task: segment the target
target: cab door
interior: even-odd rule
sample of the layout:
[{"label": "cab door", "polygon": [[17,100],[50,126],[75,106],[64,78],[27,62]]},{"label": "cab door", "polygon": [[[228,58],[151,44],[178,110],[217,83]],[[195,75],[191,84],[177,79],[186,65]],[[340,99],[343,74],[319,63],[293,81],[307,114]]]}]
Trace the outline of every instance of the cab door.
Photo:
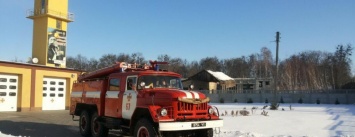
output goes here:
[{"label": "cab door", "polygon": [[126,85],[125,92],[123,94],[122,111],[122,117],[125,119],[131,119],[131,117],[136,107],[137,101],[137,93],[136,89],[137,85],[137,76],[128,76],[126,79]]},{"label": "cab door", "polygon": [[121,112],[120,108],[122,101],[120,100],[119,99],[121,84],[121,78],[119,77],[109,78],[108,86],[105,98],[105,116],[116,117],[121,117],[120,112]]}]

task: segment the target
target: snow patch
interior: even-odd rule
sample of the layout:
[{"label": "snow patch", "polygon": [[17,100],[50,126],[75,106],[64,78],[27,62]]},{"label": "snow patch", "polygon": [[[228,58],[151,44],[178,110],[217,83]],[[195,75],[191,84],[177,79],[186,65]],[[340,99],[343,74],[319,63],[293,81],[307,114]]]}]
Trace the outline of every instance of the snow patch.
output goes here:
[{"label": "snow patch", "polygon": [[[0,137],[15,137],[15,136],[3,134],[0,130]],[[22,136],[18,136],[16,137],[20,137]]]},{"label": "snow patch", "polygon": [[209,70],[206,71],[209,73],[219,80],[223,81],[230,80],[235,80],[222,72],[216,72]]}]

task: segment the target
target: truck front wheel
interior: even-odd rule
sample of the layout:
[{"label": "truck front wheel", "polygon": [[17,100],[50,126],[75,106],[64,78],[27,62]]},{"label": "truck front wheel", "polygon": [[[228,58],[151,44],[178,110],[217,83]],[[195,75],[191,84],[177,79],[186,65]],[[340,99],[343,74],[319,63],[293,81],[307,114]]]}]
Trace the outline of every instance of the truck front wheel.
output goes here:
[{"label": "truck front wheel", "polygon": [[83,136],[89,136],[90,134],[90,130],[91,126],[90,122],[91,122],[89,113],[86,111],[82,111],[81,116],[80,114],[79,126],[80,134]]},{"label": "truck front wheel", "polygon": [[91,122],[91,132],[93,137],[107,137],[108,135],[108,129],[98,121],[98,113],[96,112],[92,115]]},{"label": "truck front wheel", "polygon": [[209,129],[201,129],[196,132],[196,137],[213,137],[213,129],[211,128]]},{"label": "truck front wheel", "polygon": [[140,119],[137,123],[134,130],[134,137],[155,137],[157,134],[154,129],[153,126],[152,122],[151,122],[148,120],[144,118],[142,119]]}]

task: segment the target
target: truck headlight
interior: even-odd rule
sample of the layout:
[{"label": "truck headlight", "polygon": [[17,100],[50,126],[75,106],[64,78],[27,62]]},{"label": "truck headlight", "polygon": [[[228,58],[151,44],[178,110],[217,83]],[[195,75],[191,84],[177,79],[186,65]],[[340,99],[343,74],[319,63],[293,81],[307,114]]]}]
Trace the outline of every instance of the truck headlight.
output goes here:
[{"label": "truck headlight", "polygon": [[167,113],[167,109],[163,108],[162,108],[160,112],[161,117],[162,116],[166,116],[168,112]]},{"label": "truck headlight", "polygon": [[208,111],[208,113],[212,115],[214,111],[213,108],[209,108]]}]

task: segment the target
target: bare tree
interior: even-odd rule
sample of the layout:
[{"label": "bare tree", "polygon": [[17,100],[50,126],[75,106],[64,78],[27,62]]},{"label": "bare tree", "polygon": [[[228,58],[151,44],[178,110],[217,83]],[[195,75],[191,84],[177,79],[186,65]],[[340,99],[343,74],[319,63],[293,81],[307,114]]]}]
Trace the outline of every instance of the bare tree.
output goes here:
[{"label": "bare tree", "polygon": [[352,51],[353,49],[350,43],[346,46],[342,45],[338,45],[334,54],[333,65],[333,74],[334,84],[335,88],[339,88],[343,85],[351,81],[351,61],[350,56],[352,55]]},{"label": "bare tree", "polygon": [[143,64],[147,63],[144,58],[142,54],[143,53],[138,52],[136,53],[132,53],[131,56],[131,61],[130,62],[139,64]]},{"label": "bare tree", "polygon": [[195,74],[202,70],[199,63],[197,61],[193,61],[191,62],[187,65],[187,69],[189,70],[187,73],[187,77],[193,76]]},{"label": "bare tree", "polygon": [[157,59],[159,60],[157,61],[165,62],[169,62],[171,58],[170,56],[166,54],[161,54],[163,55],[159,55]]},{"label": "bare tree", "polygon": [[216,71],[221,71],[222,69],[222,64],[217,57],[205,57],[207,58],[203,58],[199,61],[201,62],[199,63],[202,69],[204,69]]},{"label": "bare tree", "polygon": [[[335,53],[315,51],[305,51],[291,56],[280,62],[279,70],[280,77],[279,88],[285,90],[314,90],[335,88],[339,88],[355,79],[353,78],[351,71],[351,61],[350,57],[353,49],[350,44],[347,45],[337,45]],[[221,71],[232,77],[237,78],[251,77],[266,78],[273,77],[273,68],[274,66],[271,52],[268,48],[264,47],[260,49],[260,53],[252,54],[248,56],[244,56],[220,60],[216,57],[207,57],[197,61],[187,61],[186,59],[178,58],[174,58],[166,54],[159,55],[157,58],[158,61],[170,62],[168,65],[161,65],[160,68],[176,72],[187,78],[195,74],[204,69],[207,69],[215,71]],[[67,65],[69,68],[73,68],[85,71],[92,71],[115,64],[117,62],[126,62],[143,64],[148,62],[144,58],[143,54],[138,52],[139,53],[127,54],[121,53],[117,55],[113,54],[107,54],[102,56],[99,60],[92,58],[89,60],[80,54],[75,57],[67,57]]]},{"label": "bare tree", "polygon": [[99,60],[99,68],[104,68],[110,66],[114,64],[118,61],[117,55],[113,54],[106,54],[102,56]]},{"label": "bare tree", "polygon": [[254,78],[258,78],[256,77],[260,76],[262,75],[258,75],[258,68],[260,65],[259,61],[258,60],[258,54],[253,54],[249,56],[249,61],[250,73],[250,77]]},{"label": "bare tree", "polygon": [[239,58],[236,58],[226,59],[223,61],[225,68],[225,73],[231,77],[237,78],[250,77],[251,72],[253,64],[252,62],[251,64],[249,59],[244,56],[243,56]]},{"label": "bare tree", "polygon": [[121,54],[117,55],[117,61],[120,62],[131,62],[131,58],[128,54],[120,53]]},{"label": "bare tree", "polygon": [[272,58],[272,54],[270,50],[266,47],[262,47],[264,48],[261,48],[262,61],[263,64],[264,74],[262,75],[264,78],[271,77],[272,67],[272,62],[273,62]]},{"label": "bare tree", "polygon": [[75,57],[67,57],[66,61],[66,65],[67,67],[76,69],[86,71],[88,70],[88,59],[85,57],[79,54],[80,55],[78,55]]},{"label": "bare tree", "polygon": [[352,52],[352,48],[351,45],[343,46],[344,45],[339,45],[334,53],[323,52],[317,51],[308,51],[302,52],[297,55],[293,55],[289,58],[281,62],[280,66],[281,74],[281,79],[280,88],[287,90],[311,90],[327,89],[331,88],[338,89],[343,85],[351,81],[351,77],[352,78],[350,65],[351,63],[350,56]]},{"label": "bare tree", "polygon": [[88,68],[86,70],[90,72],[93,71],[100,69],[99,68],[99,61],[93,58],[91,58],[88,62]]}]

